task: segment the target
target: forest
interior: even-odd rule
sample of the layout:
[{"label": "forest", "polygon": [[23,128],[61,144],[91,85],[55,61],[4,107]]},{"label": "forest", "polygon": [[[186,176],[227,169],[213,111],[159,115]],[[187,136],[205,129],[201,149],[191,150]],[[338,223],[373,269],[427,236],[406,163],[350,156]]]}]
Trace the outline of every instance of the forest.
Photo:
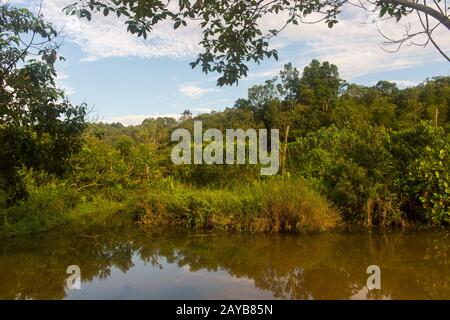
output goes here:
[{"label": "forest", "polygon": [[[188,109],[178,119],[168,118],[147,119],[137,126],[124,126],[120,123],[101,123],[88,121],[88,105],[73,105],[62,90],[56,86],[55,60],[61,60],[54,45],[39,48],[37,52],[41,59],[31,58],[29,52],[20,50],[19,34],[32,31],[50,42],[58,35],[52,26],[27,10],[1,5],[0,10],[0,46],[0,237],[7,237],[45,231],[64,224],[81,226],[105,226],[123,219],[140,225],[177,226],[199,230],[262,232],[309,232],[351,227],[415,227],[446,227],[450,221],[450,76],[433,77],[411,87],[399,88],[395,83],[381,80],[369,87],[347,82],[340,77],[338,67],[331,62],[314,60],[302,69],[290,63],[286,64],[277,76],[249,89],[247,97],[243,97],[224,110],[194,116]],[[194,120],[202,121],[204,129],[251,128],[280,129],[281,168],[277,176],[261,177],[258,165],[173,165],[170,156],[174,144],[170,137],[174,129],[183,128],[193,131]]]}]

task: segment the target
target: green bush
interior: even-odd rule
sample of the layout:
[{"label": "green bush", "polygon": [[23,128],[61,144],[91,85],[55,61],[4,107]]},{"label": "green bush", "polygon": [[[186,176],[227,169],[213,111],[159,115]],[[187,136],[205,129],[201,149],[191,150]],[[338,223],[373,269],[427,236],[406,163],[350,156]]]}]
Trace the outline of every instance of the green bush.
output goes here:
[{"label": "green bush", "polygon": [[404,188],[414,199],[419,201],[422,210],[426,218],[434,224],[450,223],[450,159],[449,155],[450,151],[450,136],[444,137],[442,132],[437,131],[437,136],[434,140],[434,146],[427,145],[421,153],[408,167],[408,175],[404,180]]},{"label": "green bush", "polygon": [[395,198],[389,190],[391,173],[390,168],[391,155],[385,147],[388,132],[382,127],[375,127],[364,123],[355,128],[346,127],[340,129],[333,125],[308,134],[289,145],[290,160],[288,169],[295,175],[301,176],[311,181],[315,187],[331,199],[341,212],[345,221],[351,223],[362,223],[368,225],[377,224],[381,225],[402,224],[403,220],[398,213],[397,206],[386,205]]},{"label": "green bush", "polygon": [[444,130],[430,122],[424,121],[411,128],[395,131],[387,130],[382,127],[362,125],[356,128],[339,128],[332,126],[313,132],[289,145],[291,158],[290,169],[295,175],[299,175],[311,180],[316,188],[325,193],[341,211],[345,220],[370,225],[404,225],[407,217],[409,221],[428,221],[436,224],[449,223],[449,213],[448,191],[450,166],[448,158],[449,150],[449,135],[445,136]]},{"label": "green bush", "polygon": [[28,173],[25,177],[27,193],[30,195],[25,199],[12,206],[5,206],[4,203],[0,209],[0,236],[17,235],[48,230],[58,225],[67,221],[69,210],[75,206],[80,200],[79,195],[72,190],[65,182],[54,179],[42,184],[37,185],[32,173]]}]

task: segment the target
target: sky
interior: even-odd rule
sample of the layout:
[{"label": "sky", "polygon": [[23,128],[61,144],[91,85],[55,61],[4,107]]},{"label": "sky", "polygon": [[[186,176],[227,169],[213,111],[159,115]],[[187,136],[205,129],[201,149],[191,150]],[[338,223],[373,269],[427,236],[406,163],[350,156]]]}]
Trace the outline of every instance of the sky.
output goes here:
[{"label": "sky", "polygon": [[[412,45],[403,47],[397,53],[387,53],[384,49],[389,49],[378,28],[386,35],[393,37],[400,36],[409,25],[414,31],[418,23],[412,18],[402,19],[400,24],[388,21],[374,22],[374,15],[352,6],[345,7],[338,24],[330,30],[325,24],[306,24],[289,27],[271,42],[271,47],[279,51],[279,60],[268,60],[259,65],[250,65],[250,71],[247,78],[241,80],[237,86],[216,87],[217,74],[204,74],[198,69],[191,69],[189,64],[201,50],[198,44],[201,38],[201,31],[196,24],[174,30],[171,24],[163,24],[152,31],[147,40],[137,38],[126,32],[126,26],[114,16],[108,18],[97,14],[90,22],[67,16],[61,10],[74,0],[43,0],[43,16],[54,25],[61,35],[58,41],[62,43],[60,53],[67,61],[57,63],[58,85],[65,90],[74,104],[87,103],[90,111],[89,116],[90,121],[120,122],[126,125],[138,125],[147,117],[167,116],[178,117],[186,108],[195,114],[232,107],[236,99],[246,97],[248,88],[276,76],[285,63],[292,62],[300,71],[314,59],[330,62],[338,66],[341,77],[349,82],[372,86],[379,80],[395,81],[399,87],[415,85],[429,77],[450,74],[450,65],[431,45],[424,48]],[[435,39],[440,45],[444,52],[450,53],[450,34],[441,27],[435,30]],[[0,2],[28,8],[36,12],[40,0],[0,0]],[[280,26],[280,16],[267,16],[261,24],[265,30],[274,29]]]}]

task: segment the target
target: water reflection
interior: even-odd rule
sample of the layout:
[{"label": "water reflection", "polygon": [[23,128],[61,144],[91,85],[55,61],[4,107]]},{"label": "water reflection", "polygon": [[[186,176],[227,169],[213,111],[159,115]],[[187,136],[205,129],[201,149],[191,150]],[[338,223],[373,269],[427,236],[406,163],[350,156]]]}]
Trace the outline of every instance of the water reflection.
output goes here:
[{"label": "water reflection", "polygon": [[[204,236],[193,236],[185,233],[138,229],[134,227],[104,232],[96,236],[65,231],[61,231],[27,238],[3,240],[0,246],[0,299],[92,299],[101,298],[124,299],[223,299],[236,299],[240,298],[259,299],[276,298],[299,299],[450,299],[450,271],[448,258],[450,238],[448,233],[440,232],[393,233],[327,233],[303,236],[297,235],[257,235],[227,234]],[[73,264],[80,265],[82,276],[82,290],[65,289],[66,267]],[[373,263],[381,267],[381,289],[369,292],[366,288],[366,268]]]}]

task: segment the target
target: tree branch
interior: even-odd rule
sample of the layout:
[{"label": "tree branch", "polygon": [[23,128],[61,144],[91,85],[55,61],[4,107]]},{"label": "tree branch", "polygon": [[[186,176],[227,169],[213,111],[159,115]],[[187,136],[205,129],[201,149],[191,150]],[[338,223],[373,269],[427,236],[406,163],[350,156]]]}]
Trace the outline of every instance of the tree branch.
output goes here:
[{"label": "tree branch", "polygon": [[436,19],[437,20],[450,30],[450,18],[444,14],[428,6],[415,2],[407,0],[380,0],[378,2],[380,3],[384,3],[398,5],[417,10],[418,11],[422,12]]}]

